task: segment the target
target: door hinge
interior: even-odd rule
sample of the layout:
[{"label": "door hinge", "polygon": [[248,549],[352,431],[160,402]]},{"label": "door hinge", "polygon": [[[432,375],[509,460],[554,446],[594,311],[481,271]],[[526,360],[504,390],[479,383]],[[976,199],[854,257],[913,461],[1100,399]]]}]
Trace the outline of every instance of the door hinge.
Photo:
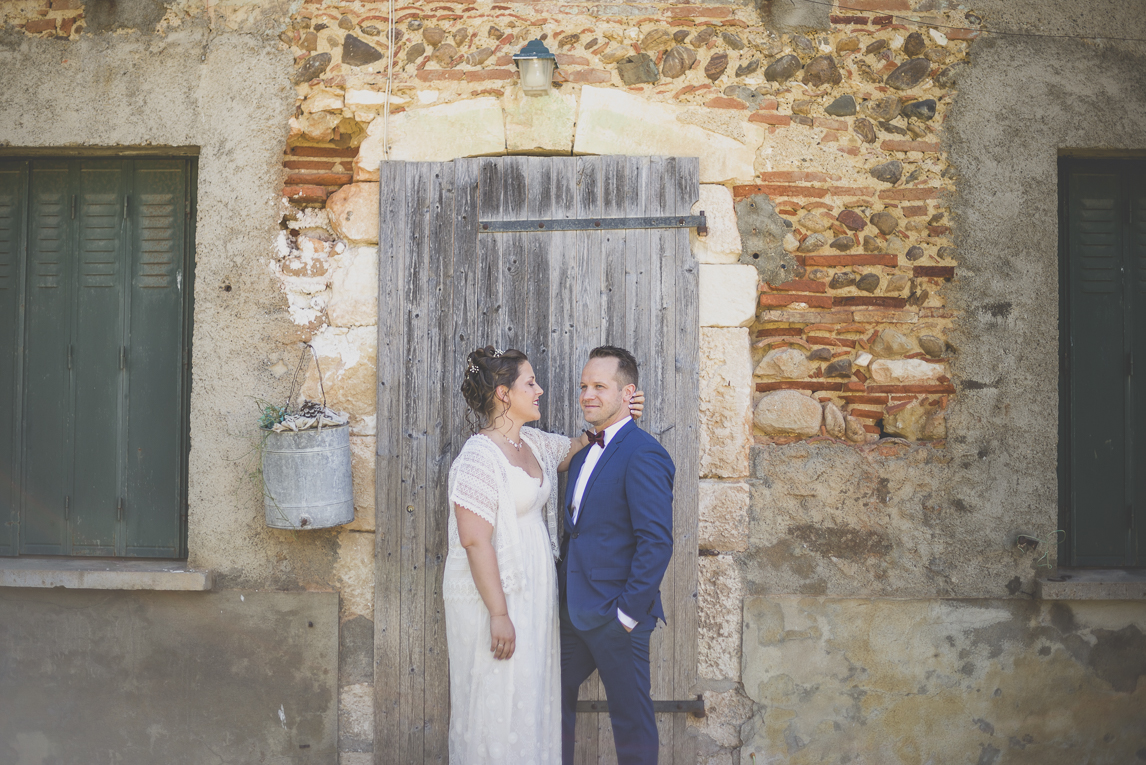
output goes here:
[{"label": "door hinge", "polygon": [[126,368],[126,346],[121,346],[120,353],[119,366],[122,371]]},{"label": "door hinge", "polygon": [[65,496],[64,520],[68,520],[70,517],[70,496]]},{"label": "door hinge", "polygon": [[117,510],[117,522],[123,522],[123,514],[124,502],[121,496],[118,501]]},{"label": "door hinge", "polygon": [[77,202],[77,195],[73,194],[71,198],[71,208],[70,213],[72,221],[76,218]]}]

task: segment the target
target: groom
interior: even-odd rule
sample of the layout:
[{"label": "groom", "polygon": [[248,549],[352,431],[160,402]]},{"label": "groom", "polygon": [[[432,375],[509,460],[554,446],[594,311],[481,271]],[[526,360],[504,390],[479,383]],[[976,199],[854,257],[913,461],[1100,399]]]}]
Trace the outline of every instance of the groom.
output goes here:
[{"label": "groom", "polygon": [[604,345],[593,350],[581,376],[580,404],[589,425],[590,446],[572,457],[565,500],[564,534],[558,568],[560,602],[563,765],[573,764],[577,698],[580,685],[596,668],[606,691],[619,765],[656,764],[658,752],[658,735],[650,692],[649,640],[657,619],[665,620],[658,589],[672,553],[672,495],[675,467],[669,455],[654,438],[638,428],[628,415],[628,404],[639,383],[635,358],[624,349]]}]

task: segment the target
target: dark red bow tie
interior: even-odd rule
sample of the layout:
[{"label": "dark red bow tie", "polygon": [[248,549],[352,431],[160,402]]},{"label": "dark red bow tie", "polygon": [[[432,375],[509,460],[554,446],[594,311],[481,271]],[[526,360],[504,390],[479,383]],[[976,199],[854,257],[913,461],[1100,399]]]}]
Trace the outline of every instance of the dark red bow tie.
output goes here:
[{"label": "dark red bow tie", "polygon": [[588,438],[590,446],[594,444],[599,445],[603,450],[605,447],[605,435],[604,431],[595,433],[588,430],[584,431]]}]

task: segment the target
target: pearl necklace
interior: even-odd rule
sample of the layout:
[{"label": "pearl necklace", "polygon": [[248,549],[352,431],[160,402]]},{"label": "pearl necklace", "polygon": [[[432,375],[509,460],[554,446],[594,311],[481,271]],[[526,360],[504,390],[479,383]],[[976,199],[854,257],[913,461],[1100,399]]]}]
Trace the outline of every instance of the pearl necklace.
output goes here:
[{"label": "pearl necklace", "polygon": [[523,439],[516,442],[512,440],[506,435],[502,434],[506,441],[518,451],[520,451],[524,443]]}]

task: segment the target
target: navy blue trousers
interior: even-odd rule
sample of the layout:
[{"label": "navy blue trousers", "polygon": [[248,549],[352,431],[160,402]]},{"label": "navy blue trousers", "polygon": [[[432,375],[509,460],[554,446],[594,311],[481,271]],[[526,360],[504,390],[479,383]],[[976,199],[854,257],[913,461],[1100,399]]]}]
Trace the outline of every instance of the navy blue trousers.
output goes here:
[{"label": "navy blue trousers", "polygon": [[656,765],[658,756],[658,734],[651,697],[649,643],[655,622],[638,625],[631,633],[615,618],[600,627],[585,631],[576,628],[569,618],[565,602],[560,607],[562,722],[562,765],[573,765],[577,699],[580,685],[597,669],[606,692],[619,765]]}]

